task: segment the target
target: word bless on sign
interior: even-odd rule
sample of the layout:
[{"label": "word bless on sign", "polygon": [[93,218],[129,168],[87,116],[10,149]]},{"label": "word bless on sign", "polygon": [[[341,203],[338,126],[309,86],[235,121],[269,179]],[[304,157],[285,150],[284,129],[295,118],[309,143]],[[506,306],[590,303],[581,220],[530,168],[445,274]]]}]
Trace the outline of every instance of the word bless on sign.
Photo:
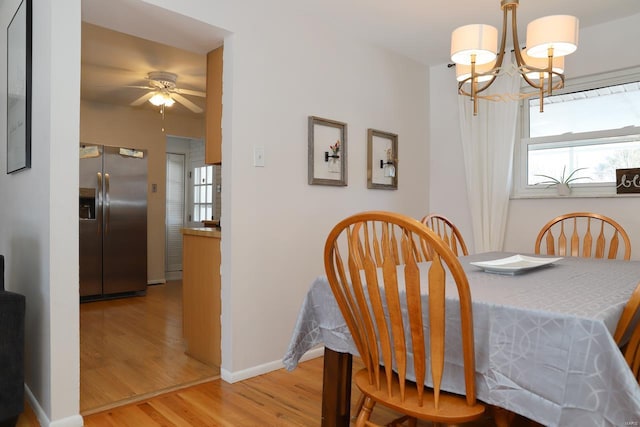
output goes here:
[{"label": "word bless on sign", "polygon": [[632,169],[616,169],[616,193],[620,194],[629,193],[640,193],[640,168],[634,168]]}]

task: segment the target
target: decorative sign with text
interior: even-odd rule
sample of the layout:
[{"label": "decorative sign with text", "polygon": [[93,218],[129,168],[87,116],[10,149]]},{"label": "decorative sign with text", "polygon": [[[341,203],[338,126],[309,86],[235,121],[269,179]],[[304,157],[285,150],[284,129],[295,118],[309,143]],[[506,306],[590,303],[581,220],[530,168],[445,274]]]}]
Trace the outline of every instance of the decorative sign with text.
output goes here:
[{"label": "decorative sign with text", "polygon": [[640,193],[640,168],[634,168],[632,169],[616,169],[616,194],[635,193]]}]

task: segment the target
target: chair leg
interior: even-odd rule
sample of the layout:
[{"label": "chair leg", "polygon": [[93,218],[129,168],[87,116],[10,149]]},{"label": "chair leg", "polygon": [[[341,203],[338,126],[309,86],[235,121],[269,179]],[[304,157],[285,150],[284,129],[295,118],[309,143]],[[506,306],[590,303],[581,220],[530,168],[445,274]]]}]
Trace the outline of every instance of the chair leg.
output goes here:
[{"label": "chair leg", "polygon": [[372,410],[376,403],[372,398],[366,397],[357,418],[356,423],[356,427],[364,427],[371,416]]},{"label": "chair leg", "polygon": [[354,413],[355,413],[355,416],[353,416],[354,420],[360,412],[364,404],[365,399],[365,395],[362,393],[361,393],[357,401]]},{"label": "chair leg", "polygon": [[495,406],[491,406],[493,418],[495,423],[497,427],[508,427],[512,424],[516,414],[506,409],[499,407]]}]

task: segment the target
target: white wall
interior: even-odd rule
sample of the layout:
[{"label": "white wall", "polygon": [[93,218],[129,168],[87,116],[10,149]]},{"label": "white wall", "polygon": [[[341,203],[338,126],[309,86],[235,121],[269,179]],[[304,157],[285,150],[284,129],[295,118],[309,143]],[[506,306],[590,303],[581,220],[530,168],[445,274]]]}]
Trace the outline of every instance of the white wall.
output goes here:
[{"label": "white wall", "polygon": [[[8,288],[26,296],[26,343],[25,380],[30,394],[36,399],[34,407],[42,425],[47,426],[51,420],[67,419],[79,426],[82,421],[78,414],[79,399],[78,242],[77,209],[79,102],[80,54],[80,0],[56,0],[54,9],[52,0],[33,0],[33,35],[32,168],[6,176],[6,131],[0,132],[0,193],[4,202],[0,205],[0,252],[6,256],[7,267],[6,276]],[[5,29],[18,4],[18,0],[0,2],[0,26]],[[0,39],[0,81],[6,81],[6,31],[1,31]],[[0,104],[0,129],[6,129],[6,88],[0,84],[3,95]]]},{"label": "white wall", "polygon": [[[453,217],[459,222],[465,239],[472,239],[470,214],[466,197],[459,189],[464,187],[464,176],[459,174],[463,170],[461,141],[459,133],[455,71],[444,64],[430,68],[431,136],[431,178],[430,209]],[[550,219],[560,214],[575,211],[592,211],[613,217],[627,230],[632,242],[632,259],[640,259],[640,218],[637,214],[639,199],[635,197],[613,197],[609,198],[517,199],[510,200],[504,250],[518,252],[532,252],[538,231]],[[567,79],[632,67],[640,65],[640,49],[629,48],[640,36],[640,14],[601,25],[581,29],[578,51],[566,58]],[[467,246],[473,248],[473,242]]]},{"label": "white wall", "polygon": [[[288,17],[280,10],[269,8],[252,12],[257,20],[250,19],[240,28],[231,28],[235,34],[225,42],[225,77],[230,64],[232,80],[224,82],[223,165],[222,239],[223,251],[223,372],[226,379],[235,380],[279,365],[260,366],[282,359],[302,300],[313,278],[323,272],[322,249],[331,226],[344,216],[367,209],[396,210],[417,217],[427,210],[428,175],[427,170],[427,72],[424,67],[395,55],[345,40],[300,16]],[[309,186],[307,182],[307,119],[310,114],[348,123],[348,188]],[[366,190],[366,130],[370,127],[399,134],[399,191]],[[253,146],[265,147],[265,168],[254,168],[251,164]]]}]

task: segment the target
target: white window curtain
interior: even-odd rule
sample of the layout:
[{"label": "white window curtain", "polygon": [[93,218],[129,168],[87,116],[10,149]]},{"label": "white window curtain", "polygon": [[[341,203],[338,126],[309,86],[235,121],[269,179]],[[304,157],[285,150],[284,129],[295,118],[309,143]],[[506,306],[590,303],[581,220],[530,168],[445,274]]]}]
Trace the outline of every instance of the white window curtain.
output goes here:
[{"label": "white window curtain", "polygon": [[[466,175],[467,191],[472,223],[475,252],[482,252],[502,250],[507,219],[509,198],[512,179],[512,170],[513,154],[519,103],[515,101],[487,101],[480,99],[477,116],[473,116],[473,104],[467,96],[459,96],[460,126]],[[519,92],[520,75],[512,69],[507,73],[501,74],[488,90],[492,93],[507,94],[514,94]]]}]

